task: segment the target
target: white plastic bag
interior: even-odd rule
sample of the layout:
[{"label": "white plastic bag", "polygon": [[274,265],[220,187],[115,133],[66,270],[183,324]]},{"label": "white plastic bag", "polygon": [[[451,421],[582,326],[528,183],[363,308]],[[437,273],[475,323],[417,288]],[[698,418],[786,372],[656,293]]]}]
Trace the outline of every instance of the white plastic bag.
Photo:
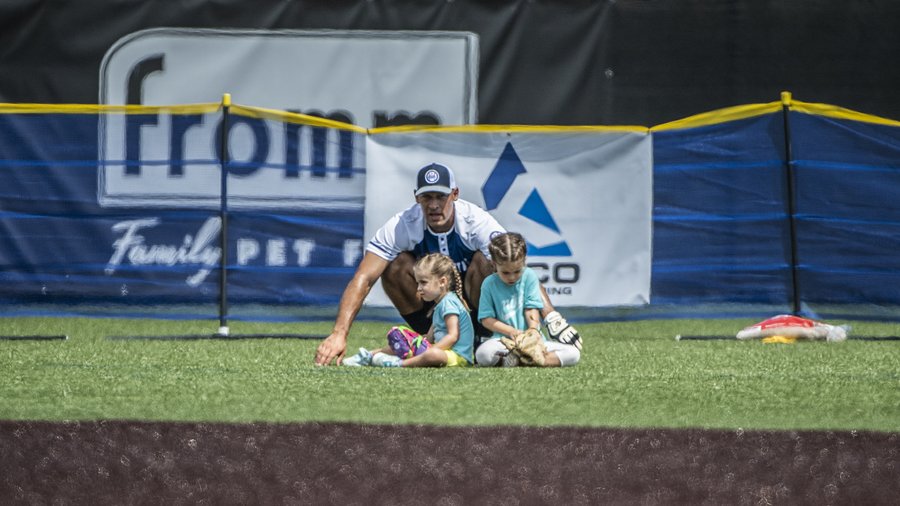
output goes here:
[{"label": "white plastic bag", "polygon": [[753,325],[746,327],[737,333],[736,337],[741,340],[758,339],[774,336],[780,336],[813,340],[825,340],[829,342],[838,342],[846,340],[849,326],[845,325],[832,325],[792,315],[778,315]]}]

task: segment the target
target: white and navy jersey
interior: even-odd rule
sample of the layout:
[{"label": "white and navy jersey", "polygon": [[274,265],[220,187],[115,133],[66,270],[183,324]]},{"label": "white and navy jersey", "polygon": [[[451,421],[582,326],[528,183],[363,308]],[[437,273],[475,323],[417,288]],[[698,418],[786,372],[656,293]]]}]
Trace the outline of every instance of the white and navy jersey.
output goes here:
[{"label": "white and navy jersey", "polygon": [[455,202],[455,216],[453,229],[445,233],[435,233],[428,228],[420,205],[416,204],[390,218],[374,235],[367,245],[366,250],[388,261],[393,261],[401,252],[410,251],[417,259],[431,253],[441,253],[451,257],[463,277],[475,252],[480,250],[486,257],[490,258],[488,247],[492,237],[505,232],[502,226],[486,211],[472,203],[460,199]]}]

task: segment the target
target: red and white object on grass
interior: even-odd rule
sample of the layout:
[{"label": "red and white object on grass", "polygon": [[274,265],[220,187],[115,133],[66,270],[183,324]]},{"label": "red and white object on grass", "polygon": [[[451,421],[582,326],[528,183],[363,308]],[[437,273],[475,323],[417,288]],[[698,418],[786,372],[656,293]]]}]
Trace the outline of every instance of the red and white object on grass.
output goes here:
[{"label": "red and white object on grass", "polygon": [[774,336],[781,336],[814,340],[825,340],[829,342],[838,342],[846,340],[849,327],[845,325],[832,325],[792,315],[778,315],[753,325],[746,327],[737,333],[737,339],[744,340],[763,338]]}]

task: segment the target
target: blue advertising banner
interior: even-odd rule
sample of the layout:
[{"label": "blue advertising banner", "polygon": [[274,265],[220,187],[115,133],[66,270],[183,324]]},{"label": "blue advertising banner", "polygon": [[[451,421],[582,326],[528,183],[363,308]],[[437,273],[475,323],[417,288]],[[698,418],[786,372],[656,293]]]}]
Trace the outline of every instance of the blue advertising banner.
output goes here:
[{"label": "blue advertising banner", "polygon": [[[369,224],[411,203],[390,188],[408,187],[408,173],[438,153],[445,157],[467,155],[458,170],[468,196],[488,208],[507,226],[526,231],[546,269],[552,296],[558,304],[594,309],[645,303],[648,310],[672,306],[683,311],[729,304],[757,305],[787,311],[800,305],[822,316],[895,318],[900,304],[900,200],[900,123],[827,106],[794,102],[784,116],[781,103],[740,106],[651,128],[650,134],[591,127],[565,132],[558,127],[513,129],[487,126],[370,132],[349,124],[279,111],[233,106],[226,122],[219,104],[176,106],[1,106],[0,124],[0,314],[17,314],[55,305],[39,314],[98,314],[82,308],[126,307],[108,314],[133,314],[140,305],[152,317],[216,317],[222,272],[227,273],[227,301],[235,318],[297,318],[310,308],[335,306],[361,257]],[[602,253],[613,246],[647,268],[624,270]],[[227,213],[221,212],[221,159],[227,154]],[[492,174],[506,170],[502,188],[487,187]],[[224,272],[221,236],[224,215],[227,235]],[[491,156],[470,156],[479,145]],[[379,181],[366,179],[375,170]]]},{"label": "blue advertising banner", "polygon": [[[0,114],[0,284],[0,304],[44,303],[49,304],[213,304],[218,301],[221,221],[219,213],[220,169],[214,132],[222,114],[213,108],[209,112],[158,111],[152,114],[42,113]],[[248,121],[233,121],[229,193],[236,197],[228,215],[228,296],[231,303],[256,302],[315,305],[336,303],[360,256],[363,219],[361,195],[353,196],[353,184],[361,193],[363,171],[357,161],[362,159],[363,142],[352,143],[326,127],[285,128],[286,123],[259,119],[253,121],[272,138],[290,132],[303,140],[293,148],[298,162],[292,166],[283,163],[285,149],[266,147],[269,158],[254,160],[255,149],[245,150]],[[329,186],[348,198],[332,197],[330,206],[297,205],[309,199],[284,193],[288,183],[304,186],[307,193],[329,198]],[[168,141],[182,123],[179,135],[189,140],[181,144]],[[346,146],[350,157],[342,155],[332,144]],[[102,196],[116,194],[114,206],[102,200]],[[196,143],[205,129],[209,141]],[[313,146],[311,139],[322,137],[322,146]]]},{"label": "blue advertising banner", "polygon": [[848,303],[900,304],[900,238],[900,201],[897,197],[900,186],[900,127],[894,125],[862,122],[792,111],[793,152],[798,193],[796,201],[798,232],[797,248],[799,281],[804,299],[812,305],[822,305]]},{"label": "blue advertising banner", "polygon": [[654,132],[654,255],[651,293],[654,302],[685,304],[731,302],[746,303],[791,304],[790,245],[786,199],[783,122],[781,114],[777,113],[700,127]]}]

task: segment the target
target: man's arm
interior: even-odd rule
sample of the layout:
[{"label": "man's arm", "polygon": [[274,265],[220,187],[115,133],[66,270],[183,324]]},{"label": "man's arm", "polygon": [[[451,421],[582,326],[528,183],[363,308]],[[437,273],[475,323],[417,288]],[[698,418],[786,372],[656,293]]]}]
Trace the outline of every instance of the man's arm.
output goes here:
[{"label": "man's arm", "polygon": [[388,261],[370,252],[366,252],[353,277],[345,289],[340,301],[334,326],[332,332],[317,348],[315,360],[316,365],[328,365],[333,361],[339,366],[345,354],[350,328],[371,288],[387,267]]},{"label": "man's arm", "polygon": [[543,307],[540,311],[541,317],[544,318],[549,314],[556,311],[550,300],[545,288],[543,284],[539,284],[541,296],[543,303]]},{"label": "man's arm", "polygon": [[541,284],[541,296],[544,300],[544,309],[541,309],[541,316],[547,325],[547,331],[553,339],[564,344],[570,344],[581,350],[582,346],[581,341],[581,337],[575,329],[550,303],[550,297],[547,296],[547,290]]},{"label": "man's arm", "polygon": [[575,346],[581,351],[583,347],[580,336],[576,329],[570,325],[554,307],[551,303],[545,288],[541,283],[540,291],[544,306],[540,311],[540,315],[544,320],[551,338],[565,344],[570,344]]}]

